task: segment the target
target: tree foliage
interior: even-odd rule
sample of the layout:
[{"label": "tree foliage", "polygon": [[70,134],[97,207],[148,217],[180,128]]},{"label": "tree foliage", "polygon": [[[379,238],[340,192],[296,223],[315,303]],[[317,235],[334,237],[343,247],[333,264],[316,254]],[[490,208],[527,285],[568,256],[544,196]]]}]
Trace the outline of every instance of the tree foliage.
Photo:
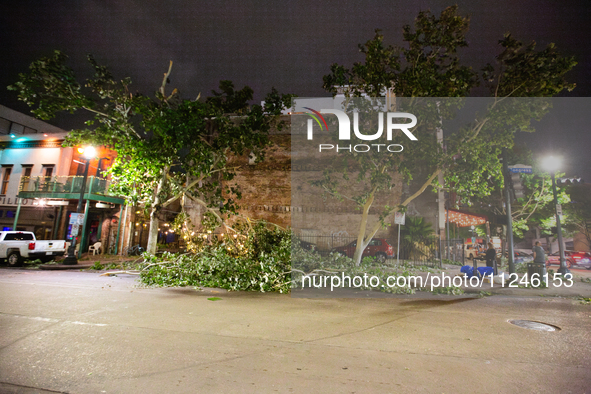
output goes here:
[{"label": "tree foliage", "polygon": [[426,221],[423,217],[413,216],[406,216],[406,222],[402,229],[402,235],[404,239],[408,241],[412,241],[416,239],[426,239],[434,236],[434,231],[431,224]]},{"label": "tree foliage", "polygon": [[[465,37],[469,27],[469,18],[458,15],[457,6],[447,7],[438,17],[427,11],[419,13],[413,26],[404,26],[403,31],[404,47],[386,46],[381,32],[377,29],[374,38],[359,47],[366,61],[356,63],[350,69],[336,63],[331,66],[331,73],[323,77],[323,87],[334,95],[341,92],[347,97],[395,95],[403,98],[404,105],[395,109],[411,113],[420,112],[419,122],[414,130],[419,141],[404,145],[404,155],[382,154],[377,162],[366,164],[369,155],[352,156],[350,160],[357,161],[358,168],[373,168],[362,175],[368,184],[362,196],[347,196],[354,201],[359,201],[365,217],[377,195],[394,187],[393,174],[401,174],[408,182],[413,179],[419,183],[418,189],[400,203],[392,202],[382,209],[380,224],[367,229],[367,220],[362,219],[359,233],[355,260],[359,264],[363,250],[391,213],[402,210],[429,187],[443,187],[458,194],[462,202],[470,204],[492,192],[502,181],[500,154],[502,148],[512,148],[515,131],[533,131],[530,121],[541,117],[549,109],[549,103],[539,99],[514,101],[507,98],[549,96],[574,88],[563,77],[576,63],[573,58],[559,55],[552,44],[542,51],[536,51],[535,43],[525,46],[508,34],[499,41],[501,51],[494,64],[485,65],[481,74],[462,64],[459,51],[468,45]],[[462,105],[462,101],[424,99],[428,97],[461,98],[467,96],[483,80],[493,96],[474,117],[473,121],[447,135],[444,144],[436,138],[443,119],[451,119]],[[347,194],[348,172],[342,178],[327,170],[324,179],[319,185],[332,195],[337,195],[336,189],[341,188],[341,195]],[[440,174],[444,179],[444,185],[440,185]]]},{"label": "tree foliage", "polygon": [[[8,88],[18,92],[19,98],[35,109],[31,110],[40,119],[50,119],[58,112],[84,110],[90,115],[85,128],[71,131],[66,140],[68,146],[83,144],[105,145],[118,153],[110,171],[114,184],[112,193],[125,197],[130,204],[143,206],[150,213],[150,233],[147,251],[155,252],[158,227],[158,214],[161,209],[183,196],[193,199],[217,215],[236,210],[236,201],[240,196],[240,191],[229,183],[234,177],[236,168],[230,168],[227,164],[228,156],[252,153],[261,161],[264,157],[264,149],[269,143],[268,132],[290,95],[282,95],[274,90],[267,97],[265,107],[248,104],[253,92],[248,86],[236,91],[231,81],[221,81],[220,92],[213,92],[213,96],[203,101],[184,99],[176,88],[169,95],[166,90],[170,82],[172,62],[165,74],[161,85],[153,97],[131,91],[131,78],[116,80],[107,68],[88,55],[94,75],[83,83],[79,83],[73,71],[67,64],[67,56],[56,50],[51,57],[43,58],[32,63],[28,74],[20,74],[19,81]],[[240,116],[229,116],[230,112]]]},{"label": "tree foliage", "polygon": [[568,187],[568,191],[571,200],[569,204],[563,205],[566,218],[566,222],[565,227],[573,233],[580,233],[585,237],[586,247],[591,250],[591,191],[588,184],[576,184]]},{"label": "tree foliage", "polygon": [[175,254],[165,253],[161,258],[149,257],[141,264],[140,279],[145,285],[168,286],[197,286],[223,288],[232,291],[289,292],[291,288],[291,232],[260,222],[241,234],[238,240],[228,235],[220,239],[214,238],[211,243],[202,246],[192,254]]}]

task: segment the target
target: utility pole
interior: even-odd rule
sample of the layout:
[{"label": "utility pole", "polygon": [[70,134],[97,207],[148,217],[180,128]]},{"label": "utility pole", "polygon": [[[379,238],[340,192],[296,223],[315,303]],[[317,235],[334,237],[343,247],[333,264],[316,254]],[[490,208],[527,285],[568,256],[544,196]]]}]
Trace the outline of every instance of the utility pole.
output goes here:
[{"label": "utility pole", "polygon": [[563,240],[562,236],[561,223],[560,218],[562,214],[562,207],[558,203],[556,184],[555,177],[555,172],[551,172],[551,177],[553,193],[553,197],[555,208],[556,222],[559,250],[560,262],[560,266],[557,272],[564,276],[570,272],[566,265]]},{"label": "utility pole", "polygon": [[515,273],[514,256],[513,234],[512,225],[511,203],[510,182],[509,168],[508,167],[506,149],[504,148],[502,152],[503,170],[504,183],[505,193],[506,211],[507,219],[507,237],[506,235],[508,250],[508,257],[509,273],[511,274]]}]

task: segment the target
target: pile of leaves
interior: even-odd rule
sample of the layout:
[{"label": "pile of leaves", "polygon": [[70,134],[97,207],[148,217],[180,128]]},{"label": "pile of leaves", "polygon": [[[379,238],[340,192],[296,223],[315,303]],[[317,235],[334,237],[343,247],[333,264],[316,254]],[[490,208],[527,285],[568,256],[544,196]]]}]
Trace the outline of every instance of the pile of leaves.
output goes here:
[{"label": "pile of leaves", "polygon": [[291,285],[291,231],[269,226],[267,223],[261,222],[252,227],[248,233],[240,236],[240,241],[244,248],[244,253],[237,254],[232,238],[227,239],[207,245],[195,253],[185,254],[175,254],[166,252],[160,256],[146,255],[144,261],[140,267],[140,279],[145,285],[160,286],[192,286],[221,288],[234,291],[257,291],[264,292],[277,291],[283,293],[289,292]]},{"label": "pile of leaves", "polygon": [[[292,259],[293,263],[292,276],[292,288],[302,289],[303,277],[308,276],[313,277],[314,275],[339,277],[343,275],[351,277],[360,276],[376,277],[380,280],[378,286],[368,286],[362,285],[356,289],[361,290],[376,291],[395,294],[414,294],[418,291],[429,291],[428,287],[392,286],[387,286],[389,276],[401,276],[406,277],[409,282],[410,277],[416,275],[427,272],[438,274],[440,270],[424,266],[416,266],[405,263],[398,264],[391,262],[381,263],[372,257],[364,257],[360,265],[356,265],[354,260],[338,253],[334,253],[324,256],[300,247],[300,241],[295,237],[292,242]],[[459,295],[463,294],[463,289],[452,287],[434,291],[433,294],[440,294]]]},{"label": "pile of leaves", "polygon": [[[350,276],[377,276],[382,284],[386,282],[388,276],[392,275],[408,277],[420,270],[402,265],[383,264],[370,257],[365,257],[360,265],[356,265],[352,259],[337,253],[323,256],[313,251],[306,250],[300,246],[300,242],[290,231],[261,222],[240,235],[223,237],[216,242],[202,245],[198,251],[184,254],[165,252],[161,255],[144,254],[144,260],[138,268],[141,282],[149,286],[176,287],[182,286],[213,287],[236,291],[251,291],[288,293],[293,288],[301,288],[303,275],[339,275],[343,273]],[[378,286],[377,288],[361,286],[360,290],[374,290],[391,293],[412,294],[423,289]]]}]

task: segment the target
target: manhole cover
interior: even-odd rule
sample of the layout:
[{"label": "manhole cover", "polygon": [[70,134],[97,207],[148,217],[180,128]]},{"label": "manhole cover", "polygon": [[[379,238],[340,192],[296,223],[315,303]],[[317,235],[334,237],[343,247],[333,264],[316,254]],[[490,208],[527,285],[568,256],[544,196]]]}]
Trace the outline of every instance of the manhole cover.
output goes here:
[{"label": "manhole cover", "polygon": [[551,332],[560,330],[560,328],[556,326],[551,325],[539,322],[526,320],[509,320],[509,324],[510,323],[519,327],[534,330]]}]

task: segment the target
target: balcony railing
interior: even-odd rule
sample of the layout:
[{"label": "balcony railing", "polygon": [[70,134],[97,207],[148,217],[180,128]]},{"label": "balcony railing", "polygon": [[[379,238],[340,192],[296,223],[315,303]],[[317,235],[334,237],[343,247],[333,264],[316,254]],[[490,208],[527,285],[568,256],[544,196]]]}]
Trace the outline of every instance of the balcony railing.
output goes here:
[{"label": "balcony railing", "polygon": [[[39,176],[33,177],[21,176],[19,188],[19,192],[46,193],[50,193],[61,194],[66,193],[71,194],[80,193],[84,176],[50,176],[52,177]],[[106,179],[90,176],[86,180],[85,194],[100,194],[107,195],[110,182]]]}]

